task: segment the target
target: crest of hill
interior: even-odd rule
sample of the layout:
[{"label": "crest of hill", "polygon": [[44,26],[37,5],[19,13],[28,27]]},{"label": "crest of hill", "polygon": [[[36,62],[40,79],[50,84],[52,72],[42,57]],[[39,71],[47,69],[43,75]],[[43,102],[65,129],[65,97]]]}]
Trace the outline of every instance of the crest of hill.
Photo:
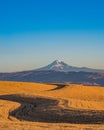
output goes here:
[{"label": "crest of hill", "polygon": [[104,100],[104,88],[99,86],[95,87],[97,86],[86,86],[74,84],[44,84],[36,83],[20,82],[14,82],[4,81],[0,81],[0,95],[4,94],[21,93],[21,94],[26,93],[32,95],[36,95],[38,94],[42,96],[49,96],[59,98],[71,98],[85,100],[99,101]]}]

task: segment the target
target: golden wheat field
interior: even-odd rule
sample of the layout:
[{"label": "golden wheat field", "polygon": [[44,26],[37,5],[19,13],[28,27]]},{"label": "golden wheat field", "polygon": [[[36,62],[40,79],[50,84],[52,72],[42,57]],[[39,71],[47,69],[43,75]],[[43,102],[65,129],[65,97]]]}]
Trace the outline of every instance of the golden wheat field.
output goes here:
[{"label": "golden wheat field", "polygon": [[104,130],[104,88],[99,86],[98,87],[94,86],[87,86],[72,84],[43,84],[35,83],[17,82],[1,81],[0,84],[0,130]]}]

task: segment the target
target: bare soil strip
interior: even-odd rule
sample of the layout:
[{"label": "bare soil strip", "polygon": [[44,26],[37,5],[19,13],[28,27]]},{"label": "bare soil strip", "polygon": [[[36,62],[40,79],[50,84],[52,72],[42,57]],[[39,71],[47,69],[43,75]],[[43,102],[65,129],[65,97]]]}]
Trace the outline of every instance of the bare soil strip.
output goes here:
[{"label": "bare soil strip", "polygon": [[[14,117],[21,121],[29,121],[38,122],[55,123],[66,123],[83,124],[103,124],[104,122],[104,111],[99,111],[85,110],[81,110],[70,108],[68,107],[67,100],[61,99],[57,99],[49,98],[34,96],[32,97],[24,95],[16,95],[10,94],[12,95],[2,95],[1,94],[0,99],[5,100],[7,100],[20,103],[22,105],[16,109],[13,110],[9,112],[9,120],[10,118],[10,117]],[[60,105],[61,103],[62,105],[62,106]],[[62,107],[63,106],[65,107]]]}]

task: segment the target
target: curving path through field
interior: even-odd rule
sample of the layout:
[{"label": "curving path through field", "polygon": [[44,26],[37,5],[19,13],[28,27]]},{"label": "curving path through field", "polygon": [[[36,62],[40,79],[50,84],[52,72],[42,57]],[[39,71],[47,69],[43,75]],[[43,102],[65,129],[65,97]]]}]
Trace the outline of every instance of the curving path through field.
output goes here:
[{"label": "curving path through field", "polygon": [[21,104],[21,106],[16,109],[13,110],[9,112],[9,117],[7,118],[14,117],[18,119],[18,120],[29,121],[40,122],[57,123],[68,123],[85,124],[103,124],[104,122],[104,111],[100,111],[84,110],[79,110],[71,108],[68,107],[68,101],[63,99],[57,99],[41,97],[35,96],[20,95],[16,95],[10,94],[12,95],[4,95],[0,96],[0,99],[4,100],[8,100],[13,102],[17,102]]}]

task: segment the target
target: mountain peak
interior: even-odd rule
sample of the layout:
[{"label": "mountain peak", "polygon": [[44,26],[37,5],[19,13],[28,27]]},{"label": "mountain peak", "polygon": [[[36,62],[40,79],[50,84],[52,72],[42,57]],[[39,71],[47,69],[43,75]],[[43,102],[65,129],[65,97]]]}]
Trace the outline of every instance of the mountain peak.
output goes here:
[{"label": "mountain peak", "polygon": [[64,62],[60,60],[56,60],[51,63],[53,64],[60,64],[64,63]]},{"label": "mountain peak", "polygon": [[40,68],[36,70],[43,71],[51,70],[58,71],[68,72],[73,71],[78,72],[82,71],[87,72],[104,72],[104,70],[95,69],[84,67],[79,67],[71,66],[60,60],[56,60],[54,61],[50,64],[41,68]]},{"label": "mountain peak", "polygon": [[69,68],[69,65],[68,65],[62,61],[60,60],[56,60],[54,61],[50,64],[46,66],[39,69],[40,70],[49,70],[62,71],[67,71],[65,70]]},{"label": "mountain peak", "polygon": [[55,60],[54,63],[58,63],[56,64],[61,63],[64,61],[59,60]]}]

